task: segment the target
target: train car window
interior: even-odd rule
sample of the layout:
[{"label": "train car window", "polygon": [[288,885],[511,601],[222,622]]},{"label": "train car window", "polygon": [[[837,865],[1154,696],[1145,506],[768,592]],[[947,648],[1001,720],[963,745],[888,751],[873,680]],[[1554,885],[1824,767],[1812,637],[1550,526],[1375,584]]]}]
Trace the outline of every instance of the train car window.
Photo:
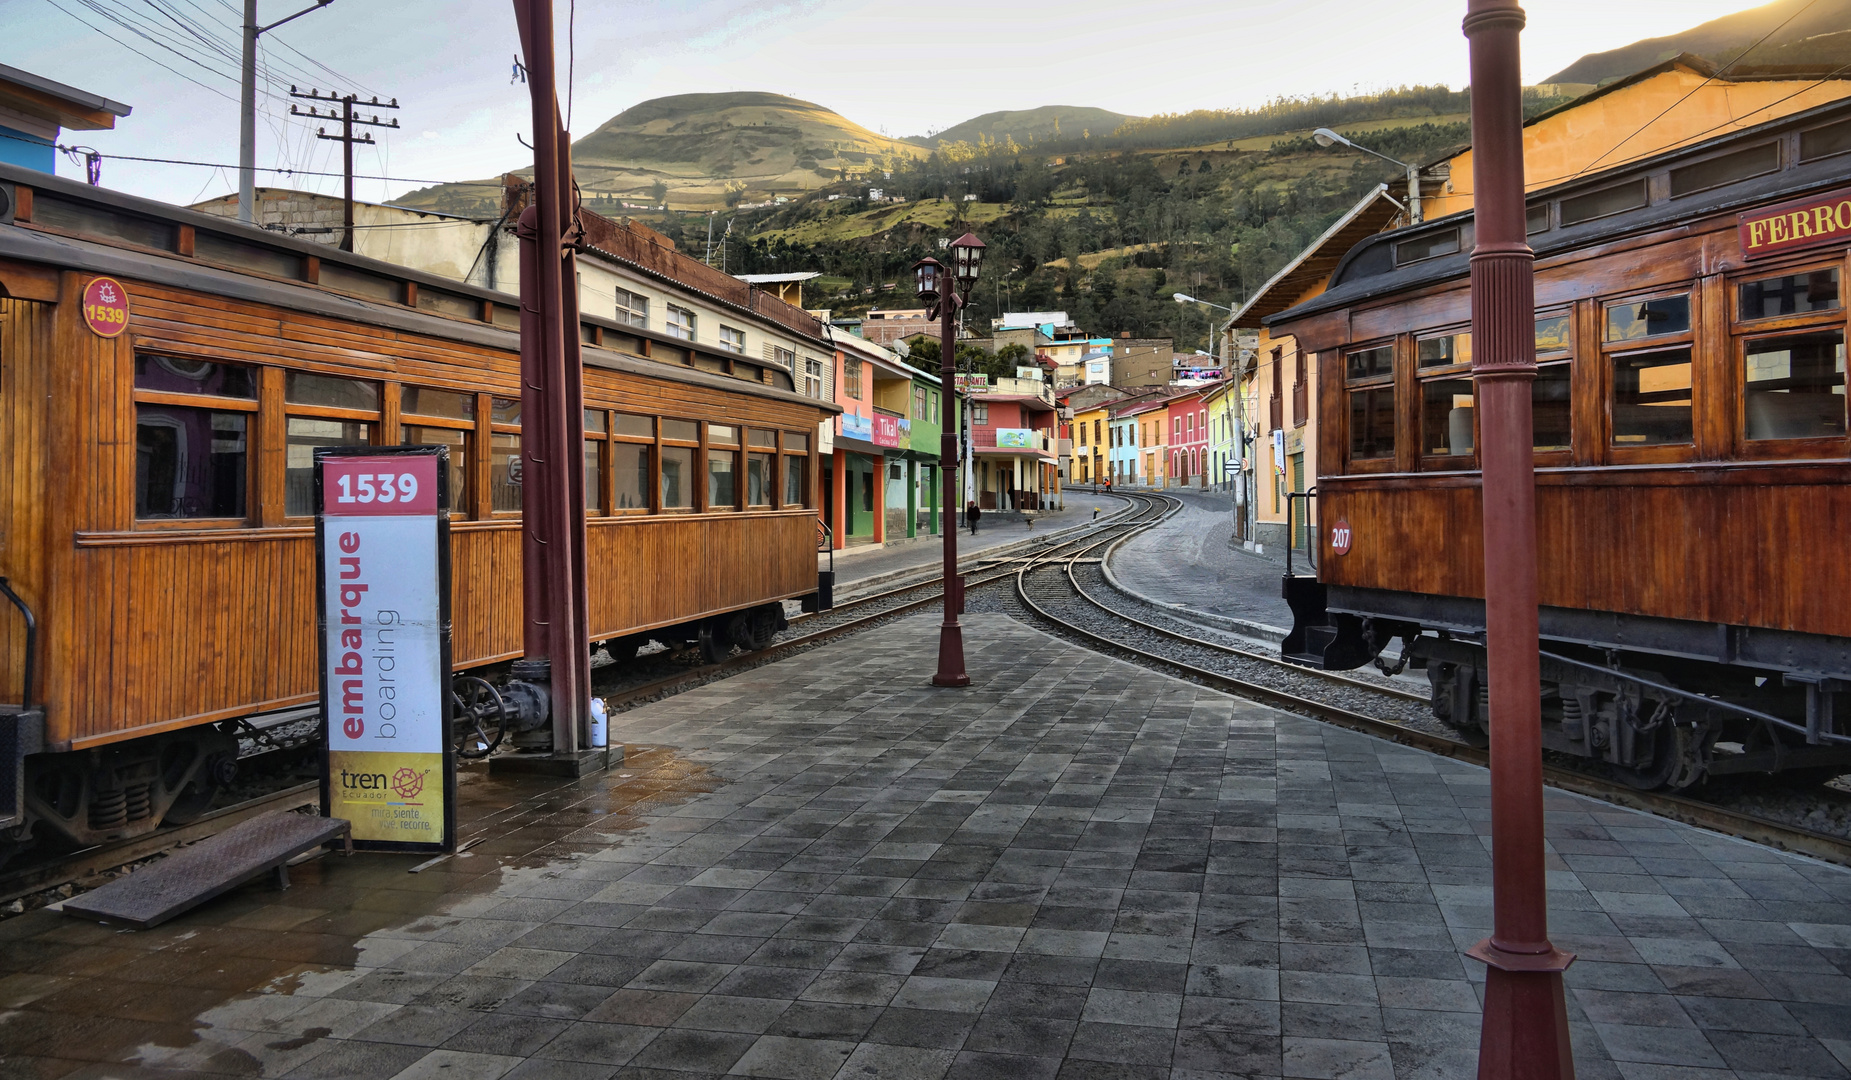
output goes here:
[{"label": "train car window", "polygon": [[747,505],[754,507],[770,507],[774,478],[773,455],[762,453],[750,453],[747,457],[746,489]]},{"label": "train car window", "polygon": [[737,446],[739,442],[739,430],[736,426],[708,423],[708,442],[714,445]]},{"label": "train car window", "polygon": [[1468,331],[1453,334],[1420,339],[1417,344],[1417,363],[1420,368],[1440,367],[1471,363],[1471,335]]},{"label": "train car window", "polygon": [[1689,332],[1691,325],[1690,299],[1688,293],[1639,301],[1631,301],[1609,304],[1606,309],[1605,341],[1612,342],[1639,340],[1664,335]]},{"label": "train car window", "polygon": [[290,370],[286,373],[285,400],[288,404],[371,411],[377,411],[380,406],[380,389],[378,383]]},{"label": "train car window", "polygon": [[87,202],[81,203],[45,193],[41,190],[34,198],[32,220],[34,224],[109,240],[118,240],[138,246],[171,252],[175,247],[175,226],[168,222],[103,208]]},{"label": "train car window", "polygon": [[1834,310],[1840,306],[1839,285],[1839,272],[1836,268],[1807,271],[1742,283],[1738,287],[1738,318],[1744,321]]},{"label": "train car window", "polygon": [[522,400],[518,397],[496,397],[491,399],[490,418],[492,423],[517,425],[521,423]]},{"label": "train car window", "polygon": [[809,438],[807,434],[784,432],[783,437],[784,460],[783,494],[780,504],[786,508],[802,508],[807,506],[806,478],[808,474],[808,462]]},{"label": "train car window", "polygon": [[522,488],[521,433],[494,431],[490,437],[489,466],[490,470],[490,508],[492,512],[519,512],[522,508]]},{"label": "train car window", "polygon": [[588,433],[604,433],[606,425],[606,414],[604,410],[598,409],[584,409],[584,430]]},{"label": "train car window", "polygon": [[301,257],[281,250],[233,239],[227,236],[201,229],[195,231],[194,258],[199,261],[227,266],[300,282],[303,278],[303,263]]},{"label": "train car window", "polygon": [[1535,350],[1538,357],[1557,352],[1565,352],[1571,348],[1571,317],[1566,313],[1539,316],[1535,321]]},{"label": "train car window", "polygon": [[1646,352],[1612,356],[1612,442],[1617,446],[1646,446],[1689,443],[1693,442],[1691,348],[1685,346]]},{"label": "train car window", "polygon": [[603,449],[606,444],[601,439],[587,438],[584,442],[584,460],[585,474],[584,483],[586,512],[596,514],[603,512],[604,471],[603,464]]},{"label": "train car window", "polygon": [[471,297],[420,286],[417,295],[417,306],[419,310],[432,312],[456,318],[478,320],[480,311],[480,301]]},{"label": "train car window", "polygon": [[1764,440],[1839,437],[1846,433],[1846,351],[1842,327],[1747,340],[1744,350],[1744,436],[1750,440]]},{"label": "train car window", "polygon": [[1470,456],[1473,451],[1474,396],[1472,378],[1442,378],[1425,379],[1421,382],[1422,402],[1422,455],[1427,456]]},{"label": "train car window", "polygon": [[1571,379],[1572,365],[1567,359],[1538,364],[1537,375],[1532,385],[1533,449],[1538,452],[1565,451],[1571,449]]},{"label": "train car window", "polygon": [[661,507],[665,510],[680,510],[692,508],[695,447],[665,446],[660,449],[661,467]]},{"label": "train car window", "polygon": [[201,395],[251,400],[256,399],[256,383],[253,369],[211,362],[158,355],[138,354],[135,358],[134,389],[163,393]]},{"label": "train car window", "polygon": [[1398,242],[1395,246],[1395,265],[1400,266],[1459,252],[1461,243],[1460,231],[1457,227]]},{"label": "train car window", "polygon": [[1649,200],[1646,178],[1640,179],[1562,200],[1560,206],[1561,223],[1563,227],[1645,206]]},{"label": "train car window", "polygon": [[1843,121],[1802,132],[1800,138],[1800,161],[1806,162],[1851,151],[1851,121]]},{"label": "train car window", "polygon": [[313,468],[315,449],[326,447],[373,445],[376,426],[373,422],[321,417],[289,416],[286,423],[285,490],[285,513],[290,516],[303,517],[312,515],[315,511]]},{"label": "train car window", "polygon": [[1392,458],[1394,453],[1394,392],[1391,385],[1378,388],[1351,390],[1349,394],[1350,422],[1350,455],[1353,460]]},{"label": "train car window", "polygon": [[676,440],[697,443],[699,439],[699,429],[698,422],[666,418],[660,421],[661,435],[664,440]]},{"label": "train car window", "polygon": [[476,414],[476,398],[473,394],[406,386],[401,391],[401,413],[418,416],[459,420],[474,422]]},{"label": "train car window", "polygon": [[1669,185],[1671,198],[1676,198],[1754,177],[1778,171],[1780,167],[1779,143],[1771,142],[1670,170]]},{"label": "train car window", "polygon": [[1551,208],[1549,203],[1545,202],[1528,207],[1526,211],[1526,235],[1534,235],[1549,229],[1551,222]]},{"label": "train car window", "polygon": [[649,495],[651,487],[650,455],[651,446],[639,443],[613,442],[611,446],[614,478],[614,508],[618,511],[648,512],[649,508]]},{"label": "train car window", "polygon": [[[1353,380],[1392,374],[1394,350],[1392,346],[1382,346],[1374,348],[1348,353],[1346,369],[1348,378]],[[1275,386],[1279,383],[1275,378]]]},{"label": "train car window", "polygon": [[619,436],[653,439],[655,435],[655,421],[653,417],[622,413],[616,413],[615,418],[614,433]]},{"label": "train car window", "polygon": [[374,300],[392,303],[397,303],[403,294],[403,285],[399,280],[363,271],[324,259],[320,267],[319,284],[324,287]]},{"label": "train car window", "polygon": [[139,520],[245,518],[248,487],[248,413],[207,408],[137,404],[135,515]]},{"label": "train car window", "polygon": [[777,446],[777,432],[761,429],[750,429],[748,436],[748,443],[749,447],[775,450]]},{"label": "train car window", "polygon": [[707,451],[707,509],[711,511],[722,511],[736,508],[738,492],[737,485],[737,473],[738,451],[711,449]]},{"label": "train car window", "polygon": [[441,445],[449,447],[449,501],[446,509],[457,514],[467,513],[468,501],[468,481],[472,434],[466,429],[433,426],[406,422],[401,425],[401,444],[408,446],[432,446]]}]

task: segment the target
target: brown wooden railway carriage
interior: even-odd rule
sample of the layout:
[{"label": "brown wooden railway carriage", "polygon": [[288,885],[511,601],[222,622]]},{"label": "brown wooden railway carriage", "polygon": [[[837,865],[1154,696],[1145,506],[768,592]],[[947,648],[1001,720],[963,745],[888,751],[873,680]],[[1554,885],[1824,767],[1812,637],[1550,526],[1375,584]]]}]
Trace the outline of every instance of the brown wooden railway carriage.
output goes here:
[{"label": "brown wooden railway carriage", "polygon": [[[459,669],[516,657],[521,641],[519,311],[509,296],[34,173],[0,166],[0,288],[0,571],[38,622],[29,702],[24,619],[0,607],[0,765],[0,841],[24,841],[34,826],[84,844],[198,814],[236,759],[236,721],[316,701],[310,462],[316,445],[446,442],[452,448],[453,656]],[[817,592],[816,436],[832,406],[794,393],[789,370],[599,319],[584,319],[591,633],[621,651],[653,638],[761,645],[782,625],[782,601]],[[120,336],[101,337],[86,325],[81,297],[100,274],[125,286],[131,313]]]},{"label": "brown wooden railway carriage", "polygon": [[[1536,271],[1535,455],[1546,747],[1601,762],[1638,785],[1684,787],[1712,773],[1843,768],[1851,759],[1851,708],[1832,704],[1851,679],[1851,439],[1847,434],[1845,362],[1847,247],[1851,242],[1851,105],[1835,104],[1531,195],[1529,204]],[[1318,576],[1285,583],[1299,620],[1285,650],[1306,662],[1347,669],[1371,662],[1393,638],[1403,638],[1402,660],[1427,669],[1437,715],[1461,730],[1485,728],[1482,517],[1470,359],[1469,257],[1473,225],[1469,212],[1376,236],[1349,251],[1324,294],[1266,321],[1319,354]]]}]

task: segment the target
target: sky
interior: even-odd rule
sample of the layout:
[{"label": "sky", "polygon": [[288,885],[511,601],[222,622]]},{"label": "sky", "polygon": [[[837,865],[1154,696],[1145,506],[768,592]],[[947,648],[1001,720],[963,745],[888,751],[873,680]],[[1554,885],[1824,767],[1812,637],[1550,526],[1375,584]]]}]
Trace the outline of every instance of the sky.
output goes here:
[{"label": "sky", "polygon": [[[925,135],[986,112],[1053,105],[1092,106],[1134,115],[1255,106],[1275,97],[1370,91],[1400,85],[1466,83],[1467,46],[1459,28],[1465,3],[1396,4],[1370,0],[1138,0],[936,0],[928,5],[871,0],[722,0],[641,3],[624,0],[556,0],[563,100],[570,56],[572,128],[579,137],[637,102],[676,93],[763,90],[817,102],[872,130],[898,137]],[[528,88],[510,81],[518,41],[509,0],[335,0],[262,37],[257,165],[339,173],[339,145],[315,139],[316,122],[288,118],[290,84],[398,99],[399,130],[374,131],[379,144],[356,150],[357,173],[399,179],[359,181],[358,198],[383,201],[430,181],[477,179],[531,163]],[[238,160],[237,53],[242,0],[0,0],[1,62],[132,105],[113,131],[67,132],[61,141],[114,154],[232,165]],[[1531,0],[1523,47],[1523,82],[1538,82],[1583,55],[1674,32],[1751,5],[1738,0]],[[236,191],[236,169],[105,160],[101,182],[111,188],[182,204]],[[338,192],[338,178],[259,172],[257,183]],[[311,6],[311,0],[258,0],[260,24]],[[60,158],[60,175],[82,177],[82,166]],[[142,32],[108,20],[113,13]]]}]

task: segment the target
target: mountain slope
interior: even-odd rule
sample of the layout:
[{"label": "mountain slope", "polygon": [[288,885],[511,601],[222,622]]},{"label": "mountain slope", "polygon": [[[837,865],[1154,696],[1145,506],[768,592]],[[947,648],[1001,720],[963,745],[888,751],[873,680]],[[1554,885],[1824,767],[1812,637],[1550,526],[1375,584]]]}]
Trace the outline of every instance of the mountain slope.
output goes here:
[{"label": "mountain slope", "polygon": [[1851,0],[1776,0],[1770,3],[1716,19],[1676,34],[1641,40],[1614,50],[1586,55],[1543,81],[1549,83],[1596,83],[1628,75],[1686,51],[1721,64],[1733,61],[1766,35],[1768,40],[1743,56],[1738,67],[1747,69],[1795,66],[1828,71],[1851,62]]},{"label": "mountain slope", "polygon": [[[658,182],[666,188],[668,202],[677,208],[702,209],[722,207],[730,190],[749,200],[800,194],[852,175],[892,168],[896,162],[926,154],[922,147],[879,135],[818,104],[769,93],[739,92],[677,95],[645,101],[617,115],[573,145],[574,172],[591,203],[654,202],[653,190]],[[481,212],[489,193],[480,186],[446,185],[410,193],[398,201],[402,205],[464,213]]]},{"label": "mountain slope", "polygon": [[1089,130],[1095,137],[1109,134],[1125,121],[1133,117],[1098,108],[1065,106],[1045,106],[1036,109],[992,112],[970,119],[929,137],[922,137],[912,140],[929,145],[963,142],[976,144],[985,138],[999,142],[1012,136],[1019,144],[1064,137],[1074,138]]}]

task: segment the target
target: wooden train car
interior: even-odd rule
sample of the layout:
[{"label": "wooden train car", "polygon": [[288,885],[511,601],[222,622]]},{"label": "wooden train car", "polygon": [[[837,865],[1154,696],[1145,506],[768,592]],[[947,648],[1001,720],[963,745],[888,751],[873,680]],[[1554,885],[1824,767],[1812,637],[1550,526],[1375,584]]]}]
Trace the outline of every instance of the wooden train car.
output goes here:
[{"label": "wooden train car", "polygon": [[[0,569],[21,610],[0,610],[0,846],[50,833],[83,845],[198,815],[235,767],[237,733],[247,717],[316,702],[311,460],[317,446],[447,443],[451,455],[454,663],[464,669],[517,657],[521,644],[519,305],[511,296],[8,166],[0,170]],[[782,624],[782,601],[818,592],[816,492],[819,424],[835,406],[795,393],[789,369],[594,317],[584,318],[590,628],[594,638],[630,650],[649,638],[763,645]],[[113,279],[123,290],[127,319],[116,319],[96,283]]]},{"label": "wooden train car", "polygon": [[[1851,107],[1840,102],[1530,194],[1530,242],[1537,253],[1534,424],[1546,748],[1604,764],[1640,787],[1685,787],[1713,774],[1794,769],[1844,771],[1851,762],[1851,710],[1832,706],[1851,680],[1851,436],[1847,436],[1845,283],[1851,223]],[[1403,639],[1400,662],[1426,668],[1437,716],[1463,731],[1486,730],[1481,493],[1471,363],[1469,269],[1474,224],[1469,212],[1374,236],[1346,253],[1326,292],[1266,321],[1320,355],[1317,577],[1286,580],[1298,620],[1285,651],[1306,662],[1342,669],[1377,661],[1393,638]]]}]

